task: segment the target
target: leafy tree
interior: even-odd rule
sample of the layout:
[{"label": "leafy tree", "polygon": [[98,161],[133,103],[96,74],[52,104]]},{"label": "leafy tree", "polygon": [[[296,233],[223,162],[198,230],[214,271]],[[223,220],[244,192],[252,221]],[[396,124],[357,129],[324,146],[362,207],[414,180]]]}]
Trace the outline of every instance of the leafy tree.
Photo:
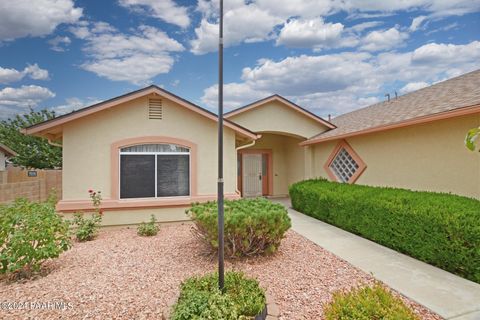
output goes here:
[{"label": "leafy tree", "polygon": [[62,151],[60,147],[50,145],[46,139],[38,137],[24,135],[19,130],[47,120],[55,118],[55,112],[47,110],[35,111],[31,109],[29,113],[22,115],[16,115],[13,119],[3,120],[0,123],[0,141],[9,147],[18,154],[10,160],[16,165],[23,166],[28,168],[45,169],[51,169],[61,167],[62,163]]},{"label": "leafy tree", "polygon": [[469,130],[466,136],[465,140],[465,144],[468,149],[472,151],[473,151],[476,149],[477,145],[477,140],[480,135],[480,127],[476,128],[474,128]]}]

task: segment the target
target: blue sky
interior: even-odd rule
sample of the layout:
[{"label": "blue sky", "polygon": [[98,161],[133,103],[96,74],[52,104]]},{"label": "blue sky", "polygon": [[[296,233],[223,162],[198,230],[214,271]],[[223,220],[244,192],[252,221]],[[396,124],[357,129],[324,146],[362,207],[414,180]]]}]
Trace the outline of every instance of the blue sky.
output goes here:
[{"label": "blue sky", "polygon": [[[383,100],[386,92],[402,94],[480,68],[480,0],[343,0],[225,0],[225,105],[227,110],[246,104],[275,93],[280,94],[322,116],[336,115]],[[28,107],[52,109],[61,114],[153,84],[158,85],[212,111],[216,111],[218,1],[130,0],[34,0],[0,0],[0,120],[28,111]]]}]

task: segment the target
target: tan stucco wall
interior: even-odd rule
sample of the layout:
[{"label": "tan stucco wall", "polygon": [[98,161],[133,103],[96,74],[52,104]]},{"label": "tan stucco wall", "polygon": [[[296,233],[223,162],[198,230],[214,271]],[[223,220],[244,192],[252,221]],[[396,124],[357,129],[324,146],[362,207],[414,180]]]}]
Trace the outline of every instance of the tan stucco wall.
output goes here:
[{"label": "tan stucco wall", "polygon": [[271,195],[277,196],[288,195],[288,186],[294,182],[299,181],[304,179],[304,149],[298,145],[302,140],[287,136],[266,133],[258,140],[257,140],[255,145],[249,149],[272,149],[273,171],[273,194]]},{"label": "tan stucco wall", "polygon": [[[101,190],[105,199],[109,199],[111,192],[111,143],[124,139],[145,136],[164,136],[188,140],[197,144],[197,185],[198,195],[211,195],[216,193],[217,183],[217,123],[183,107],[163,98],[163,120],[148,120],[148,97],[144,97],[74,121],[66,125],[63,130],[63,200],[81,200],[88,199],[87,189]],[[236,167],[235,134],[231,129],[225,127],[224,148],[224,158],[225,193],[234,193],[236,185]]]},{"label": "tan stucco wall", "polygon": [[[103,213],[101,226],[110,226],[131,225],[150,221],[152,213],[156,218],[158,222],[167,222],[184,221],[189,220],[188,216],[184,213],[187,207],[170,207],[168,208],[160,208],[140,209],[116,211],[106,211]],[[73,213],[63,213],[63,216],[67,219],[73,219]],[[90,217],[91,213],[85,213],[85,217]]]},{"label": "tan stucco wall", "polygon": [[325,126],[280,102],[274,101],[247,111],[234,115],[228,118],[238,124],[255,132],[275,132],[308,138],[320,133],[327,129]]},{"label": "tan stucco wall", "polygon": [[[468,151],[464,146],[465,134],[469,129],[480,125],[480,114],[476,114],[407,127],[345,139],[368,166],[365,171],[355,183],[368,185],[389,186],[418,190],[446,192],[473,197],[480,198],[480,154]],[[339,141],[332,141],[315,145],[313,148],[312,161],[314,168],[312,176],[328,177],[323,167],[333,149]]]}]

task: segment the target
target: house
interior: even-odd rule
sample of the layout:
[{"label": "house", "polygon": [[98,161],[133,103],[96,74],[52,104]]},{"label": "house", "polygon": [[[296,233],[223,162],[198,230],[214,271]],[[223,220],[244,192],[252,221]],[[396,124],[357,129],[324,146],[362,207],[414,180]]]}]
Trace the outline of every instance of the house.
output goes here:
[{"label": "house", "polygon": [[8,157],[12,157],[16,156],[16,153],[5,145],[0,143],[0,171],[5,171],[6,167],[6,161]]},{"label": "house", "polygon": [[[339,116],[329,122],[278,95],[271,96],[225,114],[224,146],[225,194],[226,199],[236,199],[242,196],[286,196],[290,184],[307,178],[322,177],[343,182],[445,192],[480,198],[480,156],[467,150],[463,142],[467,130],[480,125],[480,70],[399,97]],[[92,208],[87,189],[102,190],[103,197],[104,223],[110,225],[132,224],[147,220],[154,213],[159,221],[185,220],[184,209],[190,202],[216,200],[217,172],[217,115],[156,86],[150,86],[41,123],[25,129],[25,133],[43,137],[63,144],[63,197],[57,206],[58,210],[67,213]]]}]

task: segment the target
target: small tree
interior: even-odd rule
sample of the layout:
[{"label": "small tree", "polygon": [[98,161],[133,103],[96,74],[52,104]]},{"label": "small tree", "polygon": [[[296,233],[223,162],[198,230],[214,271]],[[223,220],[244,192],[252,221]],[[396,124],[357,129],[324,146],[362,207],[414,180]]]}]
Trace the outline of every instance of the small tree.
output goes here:
[{"label": "small tree", "polygon": [[[480,127],[477,128],[474,128],[468,131],[468,132],[465,139],[465,144],[468,149],[474,152],[477,147],[477,140],[480,135]],[[480,148],[479,151],[480,153]]]},{"label": "small tree", "polygon": [[29,113],[22,115],[16,115],[13,119],[3,120],[0,123],[0,141],[9,147],[18,154],[10,160],[15,164],[29,168],[44,169],[51,169],[61,167],[62,163],[62,151],[60,147],[50,145],[46,139],[22,134],[20,130],[47,120],[55,118],[55,112],[46,110],[36,111],[30,109]]}]

